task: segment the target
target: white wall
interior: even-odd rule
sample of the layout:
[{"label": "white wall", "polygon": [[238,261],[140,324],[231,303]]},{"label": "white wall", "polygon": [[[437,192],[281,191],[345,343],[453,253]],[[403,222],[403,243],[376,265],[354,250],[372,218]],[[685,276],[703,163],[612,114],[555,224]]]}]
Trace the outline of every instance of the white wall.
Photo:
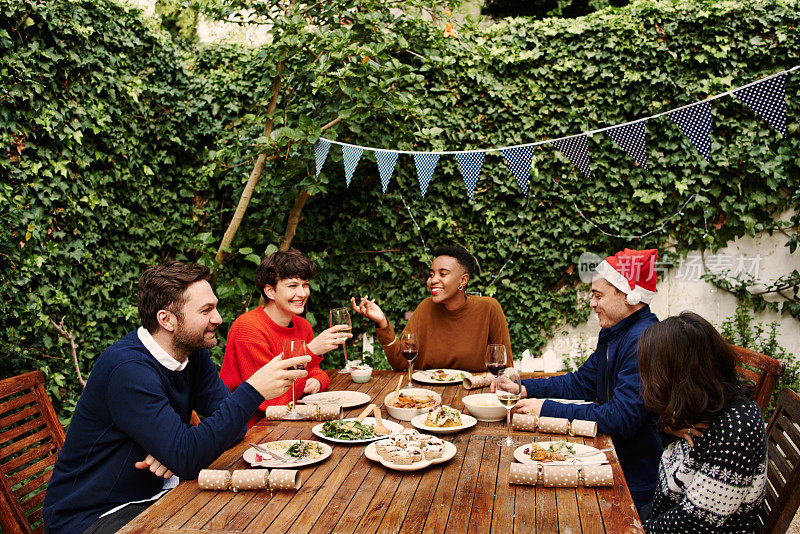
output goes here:
[{"label": "white wall", "polygon": [[[734,313],[737,303],[734,296],[696,277],[696,271],[703,269],[695,259],[699,257],[699,252],[693,252],[682,259],[682,267],[678,264],[667,272],[665,278],[658,283],[657,292],[651,307],[660,319],[688,310],[699,314],[717,326]],[[737,240],[715,253],[705,252],[706,264],[710,269],[726,267],[735,271],[737,267],[752,271],[760,282],[769,282],[794,269],[800,269],[800,251],[792,255],[784,245],[787,240],[786,236],[776,232],[771,236],[763,234],[753,238],[748,236]],[[600,326],[593,312],[590,319],[580,326],[559,328],[545,347],[541,358],[532,358],[529,354],[524,355],[520,367],[526,371],[557,371],[562,368],[564,356],[577,354],[581,340],[590,353],[595,347]],[[779,343],[791,354],[800,359],[800,322],[788,315],[782,315],[769,310],[755,315],[755,321],[767,324],[773,321],[779,321]],[[785,213],[780,219],[789,221],[791,213]],[[767,300],[781,300],[771,297]]]}]

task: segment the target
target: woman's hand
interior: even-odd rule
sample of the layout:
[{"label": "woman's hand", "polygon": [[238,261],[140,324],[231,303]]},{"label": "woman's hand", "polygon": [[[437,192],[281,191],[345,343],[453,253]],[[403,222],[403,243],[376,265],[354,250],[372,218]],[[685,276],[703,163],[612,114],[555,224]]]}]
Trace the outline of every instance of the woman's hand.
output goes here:
[{"label": "woman's hand", "polygon": [[376,304],[374,299],[369,299],[365,296],[361,297],[360,301],[357,305],[355,298],[351,298],[351,303],[353,310],[362,316],[367,318],[375,322],[378,328],[383,328],[389,325],[385,315],[377,304]]},{"label": "woman's hand", "polygon": [[703,431],[710,427],[708,422],[703,421],[695,424],[691,427],[674,430],[669,427],[664,427],[664,432],[685,440],[686,440],[690,447],[694,447],[692,436],[699,437],[703,435]]},{"label": "woman's hand", "polygon": [[314,354],[320,356],[330,351],[335,349],[344,343],[353,336],[347,325],[336,325],[322,332],[307,344],[308,350]]},{"label": "woman's hand", "polygon": [[313,378],[309,378],[306,382],[303,392],[304,395],[318,393],[321,389],[321,383],[317,379]]}]

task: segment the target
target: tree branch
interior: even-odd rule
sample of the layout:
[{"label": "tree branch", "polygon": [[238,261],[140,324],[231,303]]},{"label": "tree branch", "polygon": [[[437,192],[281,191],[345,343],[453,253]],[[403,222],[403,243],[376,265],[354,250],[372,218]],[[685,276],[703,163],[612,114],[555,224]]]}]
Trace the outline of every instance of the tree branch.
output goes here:
[{"label": "tree branch", "polygon": [[52,318],[48,316],[48,318],[53,327],[58,331],[58,333],[69,341],[71,349],[71,356],[79,382],[84,389],[86,383],[82,376],[79,366],[77,356],[77,347],[72,333],[65,327],[64,322],[65,317],[62,316],[59,324],[55,323]]},{"label": "tree branch", "polygon": [[[253,169],[249,177],[228,227],[225,232],[215,257],[216,264],[221,265],[225,258],[224,249],[229,247],[241,223],[252,196],[254,190],[263,173],[266,162],[276,160],[281,156],[275,155],[268,157],[264,154],[259,154]],[[262,135],[266,138],[270,137],[273,125],[273,115],[276,108],[281,86],[282,74],[285,64],[285,60],[280,60],[277,66],[277,73],[271,88],[272,96],[267,109],[267,118]],[[216,281],[216,271],[213,279]]]},{"label": "tree branch", "polygon": [[304,206],[310,197],[310,193],[305,189],[302,189],[296,198],[290,212],[284,236],[279,246],[279,250],[284,251],[288,250],[295,235],[300,218],[300,214]]}]

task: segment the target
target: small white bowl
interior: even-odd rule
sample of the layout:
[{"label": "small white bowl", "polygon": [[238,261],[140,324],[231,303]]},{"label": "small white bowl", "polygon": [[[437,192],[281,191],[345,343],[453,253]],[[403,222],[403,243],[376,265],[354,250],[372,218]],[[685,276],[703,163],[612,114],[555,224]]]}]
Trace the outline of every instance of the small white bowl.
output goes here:
[{"label": "small white bowl", "polygon": [[396,398],[395,392],[389,393],[384,399],[384,404],[390,416],[398,420],[409,421],[416,416],[422,414],[426,414],[432,410],[437,406],[441,404],[441,396],[437,393],[431,390],[419,388],[406,388],[399,391],[406,395],[433,395],[435,402],[434,406],[419,409],[405,408],[401,408],[392,406],[388,403]]},{"label": "small white bowl", "polygon": [[351,380],[356,383],[366,383],[371,379],[372,375],[372,368],[357,368],[350,371]]},{"label": "small white bowl", "polygon": [[493,421],[500,421],[506,419],[506,408],[501,405],[494,393],[480,393],[463,397],[462,402],[471,415],[480,421],[488,422]]}]

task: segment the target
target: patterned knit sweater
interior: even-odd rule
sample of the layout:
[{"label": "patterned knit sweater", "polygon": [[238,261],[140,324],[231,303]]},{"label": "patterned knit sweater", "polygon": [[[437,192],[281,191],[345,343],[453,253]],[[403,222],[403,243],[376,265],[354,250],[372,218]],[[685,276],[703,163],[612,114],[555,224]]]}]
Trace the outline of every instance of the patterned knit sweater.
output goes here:
[{"label": "patterned knit sweater", "polygon": [[765,494],[766,481],[767,447],[762,415],[757,405],[750,399],[736,399],[728,404],[717,416],[701,437],[694,439],[696,445],[692,449],[684,439],[672,443],[664,450],[660,464],[658,486],[651,515],[644,525],[645,531],[652,533],[670,532],[701,533],[750,533],[758,531],[756,519]]}]

